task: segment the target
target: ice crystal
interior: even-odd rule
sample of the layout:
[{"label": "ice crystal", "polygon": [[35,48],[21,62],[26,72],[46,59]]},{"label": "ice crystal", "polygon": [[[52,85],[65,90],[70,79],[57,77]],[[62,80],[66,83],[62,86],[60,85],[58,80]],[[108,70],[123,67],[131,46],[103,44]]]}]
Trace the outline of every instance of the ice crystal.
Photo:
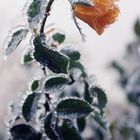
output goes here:
[{"label": "ice crystal", "polygon": [[26,26],[19,26],[17,27],[16,27],[9,32],[9,34],[4,43],[5,55],[8,56],[14,51],[23,39],[25,39],[26,36],[29,31]]}]

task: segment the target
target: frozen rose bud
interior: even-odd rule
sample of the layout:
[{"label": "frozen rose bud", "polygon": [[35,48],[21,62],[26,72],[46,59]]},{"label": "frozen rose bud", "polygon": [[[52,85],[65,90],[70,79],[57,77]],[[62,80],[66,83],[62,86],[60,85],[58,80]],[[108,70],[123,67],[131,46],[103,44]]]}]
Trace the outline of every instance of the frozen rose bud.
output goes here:
[{"label": "frozen rose bud", "polygon": [[77,17],[86,23],[91,27],[100,35],[105,31],[103,30],[107,27],[106,26],[111,24],[114,23],[119,13],[119,11],[118,7],[114,4],[115,0],[91,0],[91,3],[94,5],[82,5],[79,3],[73,5],[74,9],[74,13],[76,16]]}]

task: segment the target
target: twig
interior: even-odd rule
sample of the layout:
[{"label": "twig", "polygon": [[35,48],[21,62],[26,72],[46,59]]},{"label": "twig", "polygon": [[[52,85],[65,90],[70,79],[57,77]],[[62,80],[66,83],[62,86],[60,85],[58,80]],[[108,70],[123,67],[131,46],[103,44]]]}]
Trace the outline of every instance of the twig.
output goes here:
[{"label": "twig", "polygon": [[74,11],[73,7],[74,8],[72,4],[73,3],[72,0],[68,0],[71,6],[72,10],[72,17],[77,28],[82,38],[82,41],[85,42],[86,42],[85,36],[86,37],[84,33],[83,34],[81,27],[80,29],[79,23],[78,23],[73,11]]},{"label": "twig", "polygon": [[51,9],[51,7],[53,3],[55,0],[49,0],[47,7],[46,6],[45,16],[41,24],[41,26],[40,33],[44,33],[44,29],[46,21],[49,15],[49,13]]},{"label": "twig", "polygon": [[72,14],[74,22],[82,38],[82,41],[85,42],[86,42],[85,36],[86,37],[84,33],[83,34],[81,27],[80,29],[79,23],[78,23],[76,18],[74,14],[75,13]]}]

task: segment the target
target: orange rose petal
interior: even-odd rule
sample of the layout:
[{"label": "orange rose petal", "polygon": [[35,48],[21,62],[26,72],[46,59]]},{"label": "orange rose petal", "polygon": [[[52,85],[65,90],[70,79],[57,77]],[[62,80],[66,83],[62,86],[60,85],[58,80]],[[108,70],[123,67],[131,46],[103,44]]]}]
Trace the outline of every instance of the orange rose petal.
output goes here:
[{"label": "orange rose petal", "polygon": [[86,23],[91,27],[100,35],[102,34],[106,26],[110,24],[114,23],[119,13],[119,10],[115,4],[114,6],[114,1],[116,0],[91,0],[91,2],[92,2],[94,6],[86,6],[77,4],[73,5],[74,9],[74,12],[76,16],[77,17]]}]

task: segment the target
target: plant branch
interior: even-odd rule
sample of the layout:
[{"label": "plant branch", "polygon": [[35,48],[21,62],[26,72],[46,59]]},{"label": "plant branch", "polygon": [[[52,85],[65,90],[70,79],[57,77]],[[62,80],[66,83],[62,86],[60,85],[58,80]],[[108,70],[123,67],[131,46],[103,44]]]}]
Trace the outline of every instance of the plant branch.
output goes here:
[{"label": "plant branch", "polygon": [[41,33],[45,32],[44,31],[45,24],[47,19],[49,15],[49,13],[51,9],[51,7],[53,3],[55,0],[49,0],[49,1],[46,8],[45,15],[45,16],[41,24],[40,34]]},{"label": "plant branch", "polygon": [[82,30],[79,25],[79,23],[78,23],[76,18],[74,14],[75,13],[72,14],[74,22],[82,38],[82,41],[85,42],[86,42],[85,36],[82,31]]}]

